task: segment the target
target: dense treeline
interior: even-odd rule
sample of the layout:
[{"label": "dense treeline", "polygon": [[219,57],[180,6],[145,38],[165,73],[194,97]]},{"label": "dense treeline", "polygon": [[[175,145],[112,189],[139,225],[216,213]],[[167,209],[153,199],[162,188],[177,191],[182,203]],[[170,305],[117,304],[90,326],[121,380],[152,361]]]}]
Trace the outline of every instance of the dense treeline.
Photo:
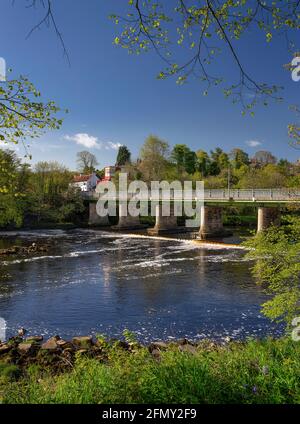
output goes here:
[{"label": "dense treeline", "polygon": [[[219,147],[209,152],[202,150],[193,151],[185,144],[177,144],[171,149],[168,143],[150,134],[141,148],[138,159],[131,161],[131,154],[127,146],[120,146],[116,159],[116,166],[122,166],[122,171],[127,171],[130,179],[141,179],[146,182],[154,180],[189,180],[193,181],[204,180],[206,188],[265,188],[300,187],[300,161],[292,163],[284,159],[279,160],[268,151],[257,151],[252,158],[246,152],[239,148],[235,148],[230,152],[225,152]],[[70,186],[74,173],[57,162],[40,162],[32,167],[21,161],[12,150],[0,150],[0,227],[28,225],[37,225],[45,223],[77,223],[81,221],[84,213],[84,204],[79,192]],[[77,154],[78,172],[87,173],[95,172],[101,178],[104,174],[104,170],[95,168],[99,164],[97,158],[90,152],[84,151]]]},{"label": "dense treeline", "polygon": [[128,169],[135,178],[140,178],[148,182],[152,180],[204,180],[206,188],[227,188],[229,184],[231,188],[269,188],[292,187],[300,186],[300,161],[292,163],[285,159],[278,160],[271,152],[260,150],[251,157],[240,148],[236,148],[229,152],[225,152],[219,147],[209,152],[202,150],[193,151],[185,144],[176,144],[171,151],[169,144],[155,136],[150,135],[142,146],[138,160],[128,165]]},{"label": "dense treeline", "polygon": [[0,227],[13,226],[20,226],[24,224],[32,225],[36,225],[44,223],[54,223],[77,222],[84,209],[83,202],[79,192],[68,186],[74,174],[57,162],[39,162],[32,168],[27,164],[23,164],[22,162],[12,150],[0,150]]}]

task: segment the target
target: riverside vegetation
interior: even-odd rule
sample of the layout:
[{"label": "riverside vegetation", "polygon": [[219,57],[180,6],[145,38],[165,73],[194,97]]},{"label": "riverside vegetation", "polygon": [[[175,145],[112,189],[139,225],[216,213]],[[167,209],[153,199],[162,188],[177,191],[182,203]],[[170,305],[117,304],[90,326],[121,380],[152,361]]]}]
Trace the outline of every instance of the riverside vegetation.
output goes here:
[{"label": "riverside vegetation", "polygon": [[300,403],[299,379],[300,375],[300,344],[288,337],[280,339],[250,340],[243,342],[228,342],[221,345],[206,340],[194,345],[184,339],[177,342],[155,342],[146,347],[138,344],[130,333],[125,332],[125,341],[108,341],[102,336],[98,336],[96,343],[89,337],[74,338],[72,342],[63,341],[56,337],[52,338],[40,347],[39,337],[32,340],[11,339],[10,344],[0,363],[0,394],[2,403],[191,403]]}]

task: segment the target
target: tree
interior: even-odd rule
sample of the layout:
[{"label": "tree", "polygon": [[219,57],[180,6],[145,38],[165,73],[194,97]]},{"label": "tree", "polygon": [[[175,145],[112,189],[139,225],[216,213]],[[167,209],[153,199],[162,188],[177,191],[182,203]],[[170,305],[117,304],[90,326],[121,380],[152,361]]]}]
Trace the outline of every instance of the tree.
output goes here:
[{"label": "tree", "polygon": [[292,37],[296,38],[299,27],[299,17],[300,3],[296,0],[287,1],[275,0],[271,4],[258,0],[249,1],[225,0],[215,2],[211,0],[194,2],[186,0],[181,0],[174,2],[130,0],[128,8],[124,14],[112,14],[111,17],[122,29],[113,42],[131,52],[139,53],[154,50],[165,64],[165,68],[159,73],[158,78],[164,79],[169,76],[175,76],[178,84],[184,83],[188,77],[193,76],[206,83],[205,95],[209,86],[221,84],[224,79],[224,75],[215,75],[209,71],[209,65],[217,54],[224,48],[228,50],[237,69],[238,78],[223,90],[226,97],[232,96],[234,102],[240,101],[245,111],[249,110],[259,101],[265,102],[269,99],[278,98],[278,91],[279,87],[269,84],[258,82],[254,79],[239,56],[236,46],[236,41],[245,38],[245,42],[249,42],[247,34],[255,29],[264,34],[266,42],[271,42],[272,38],[278,35],[283,36],[291,45]]},{"label": "tree", "polygon": [[64,192],[68,189],[68,185],[72,178],[72,174],[66,167],[55,161],[45,162],[47,161],[41,161],[36,164],[34,168],[34,173],[32,177],[34,181],[36,191],[41,194],[43,198],[50,199],[55,196]]},{"label": "tree", "polygon": [[116,161],[116,166],[122,166],[126,164],[131,162],[131,154],[127,146],[123,145],[119,147],[119,148]]},{"label": "tree", "polygon": [[88,174],[95,172],[96,166],[99,164],[95,155],[87,151],[82,151],[77,153],[77,159],[78,169],[81,173]]},{"label": "tree", "polygon": [[179,172],[183,172],[182,171],[184,168],[185,160],[185,156],[187,152],[190,149],[184,144],[176,144],[173,148],[172,152],[171,153],[171,157],[172,161],[176,164],[178,173]]},{"label": "tree", "polygon": [[169,150],[169,146],[168,143],[160,139],[157,136],[151,135],[146,139],[144,144],[141,149],[140,154],[140,162],[138,167],[142,174],[145,181],[147,182],[161,180],[164,178],[165,173],[167,165],[167,158]]},{"label": "tree", "polygon": [[248,253],[248,257],[256,260],[252,270],[257,281],[271,298],[262,305],[262,311],[269,319],[280,321],[284,321],[290,326],[292,319],[300,314],[300,289],[299,285],[300,277],[300,221],[299,217],[288,217],[285,225],[279,227],[273,227],[260,233],[245,244],[253,249]]},{"label": "tree", "polygon": [[229,166],[229,159],[228,155],[220,148],[218,147],[213,151],[211,151],[211,160],[209,170],[209,174],[214,175],[218,175],[221,171],[225,169],[227,170]]},{"label": "tree", "polygon": [[185,158],[185,171],[189,174],[194,174],[194,173],[196,169],[196,165],[197,157],[195,152],[189,149],[186,153]]},{"label": "tree", "polygon": [[262,166],[269,164],[275,164],[277,161],[276,157],[271,153],[272,152],[262,150],[255,153],[252,159],[252,161],[255,165]]},{"label": "tree", "polygon": [[247,165],[250,163],[249,159],[249,155],[241,149],[240,148],[236,148],[232,150],[229,155],[231,159],[232,164],[234,169],[238,169],[243,165]]},{"label": "tree", "polygon": [[23,193],[27,179],[27,177],[22,181],[19,177],[20,170],[25,177],[26,167],[22,168],[20,160],[13,151],[0,149],[0,226],[2,227],[9,224],[20,226],[23,221]]},{"label": "tree", "polygon": [[203,150],[198,150],[196,153],[197,158],[197,162],[196,165],[199,172],[201,172],[202,176],[202,178],[206,176],[207,176],[209,169],[210,163],[210,159],[208,153]]},{"label": "tree", "polygon": [[101,168],[103,169],[96,169],[96,171],[95,172],[98,178],[103,179],[105,176],[105,168]]},{"label": "tree", "polygon": [[0,81],[0,141],[7,143],[16,143],[23,142],[29,138],[39,137],[45,130],[59,129],[62,123],[61,119],[57,118],[57,114],[60,110],[58,106],[52,101],[45,103],[39,100],[41,94],[27,78],[22,76],[18,79],[13,79],[5,81]]},{"label": "tree", "polygon": [[195,152],[194,152],[185,144],[176,144],[173,149],[171,155],[171,159],[173,160],[177,167],[177,171],[181,173],[184,171],[188,173],[188,174],[192,174],[195,172],[196,160],[197,158]]},{"label": "tree", "polygon": [[66,167],[57,162],[38,162],[35,167],[30,179],[30,189],[27,197],[29,198],[27,210],[26,211],[31,220],[41,222],[76,222],[84,208],[82,197],[78,191],[69,186],[73,175]]}]

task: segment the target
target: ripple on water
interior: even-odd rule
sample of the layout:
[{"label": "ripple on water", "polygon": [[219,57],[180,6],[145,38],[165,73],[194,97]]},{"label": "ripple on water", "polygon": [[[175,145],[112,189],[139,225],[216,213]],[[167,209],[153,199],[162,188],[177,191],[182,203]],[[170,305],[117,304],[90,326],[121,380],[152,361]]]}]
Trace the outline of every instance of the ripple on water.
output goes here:
[{"label": "ripple on water", "polygon": [[0,277],[0,313],[7,321],[7,331],[13,334],[20,325],[27,328],[31,334],[38,333],[45,335],[59,334],[64,337],[80,334],[92,334],[103,333],[120,336],[125,327],[137,333],[139,338],[145,341],[160,338],[188,337],[192,339],[211,338],[217,339],[228,335],[234,338],[240,338],[271,333],[277,335],[282,331],[259,314],[259,305],[265,298],[252,279],[242,250],[227,248],[209,244],[205,245],[189,240],[166,239],[124,235],[87,229],[67,231],[19,232],[9,233],[6,237],[18,238],[30,243],[38,237],[44,237],[53,242],[53,250],[47,255],[24,258],[13,258],[0,262],[7,269],[6,276]]}]

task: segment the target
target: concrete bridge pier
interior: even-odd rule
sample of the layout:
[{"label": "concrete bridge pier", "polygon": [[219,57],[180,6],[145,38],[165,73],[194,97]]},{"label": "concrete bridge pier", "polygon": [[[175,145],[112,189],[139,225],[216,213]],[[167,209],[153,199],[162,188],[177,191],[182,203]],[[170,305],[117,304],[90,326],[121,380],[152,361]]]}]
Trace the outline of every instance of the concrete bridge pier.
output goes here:
[{"label": "concrete bridge pier", "polygon": [[280,224],[280,211],[279,207],[259,207],[258,210],[257,231],[258,232],[260,232],[266,229],[272,225],[279,226]]},{"label": "concrete bridge pier", "polygon": [[222,207],[210,206],[201,206],[201,221],[199,233],[199,238],[202,240],[213,237],[220,236],[224,235],[223,222],[222,211]]},{"label": "concrete bridge pier", "polygon": [[97,214],[96,205],[96,203],[94,202],[90,202],[89,205],[89,219],[88,224],[92,226],[108,226],[110,225],[108,216],[102,217]]},{"label": "concrete bridge pier", "polygon": [[163,216],[162,211],[162,204],[158,204],[155,211],[156,213],[156,220],[154,228],[148,229],[148,233],[152,235],[158,235],[162,233],[172,232],[178,230],[177,221],[177,216],[174,215],[174,206],[170,204],[170,216]]},{"label": "concrete bridge pier", "polygon": [[127,208],[127,204],[125,203],[120,202],[119,205],[119,219],[118,224],[112,227],[113,229],[120,230],[127,230],[143,228],[146,226],[140,223],[140,217],[138,216],[129,216]]}]

